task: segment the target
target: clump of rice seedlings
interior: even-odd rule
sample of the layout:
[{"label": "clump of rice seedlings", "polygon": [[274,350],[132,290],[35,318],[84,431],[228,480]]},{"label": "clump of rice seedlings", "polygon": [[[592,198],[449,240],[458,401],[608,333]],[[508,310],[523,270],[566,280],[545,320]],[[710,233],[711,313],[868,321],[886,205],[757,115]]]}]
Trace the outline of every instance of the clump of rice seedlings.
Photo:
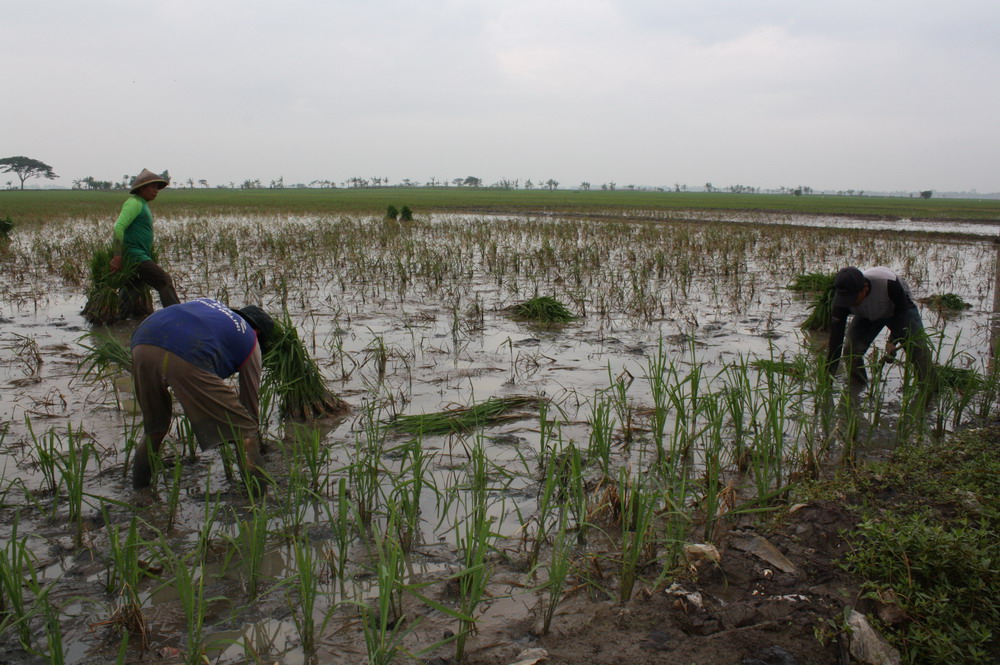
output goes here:
[{"label": "clump of rice seedlings", "polygon": [[567,323],[577,318],[565,305],[553,297],[549,296],[540,296],[511,307],[510,311],[514,320],[535,322],[541,324],[556,324]]},{"label": "clump of rice seedlings", "polygon": [[804,379],[809,375],[810,369],[808,365],[808,359],[804,356],[796,356],[792,361],[769,359],[758,359],[751,362],[750,365],[759,371],[771,374],[780,374],[791,378],[800,379]]},{"label": "clump of rice seedlings", "polygon": [[538,404],[539,398],[527,396],[489,398],[484,402],[466,407],[458,407],[445,411],[427,414],[397,415],[388,426],[392,428],[416,436],[429,436],[471,432],[476,429],[509,420],[519,419],[524,416],[519,413],[509,413],[515,409]]},{"label": "clump of rice seedlings", "polygon": [[270,343],[271,347],[264,356],[263,365],[265,372],[263,392],[271,391],[278,394],[281,412],[287,417],[309,420],[321,417],[342,414],[348,406],[328,389],[316,362],[310,357],[286,311],[283,317],[275,321],[275,328]]},{"label": "clump of rice seedlings", "polygon": [[946,387],[959,392],[974,392],[980,390],[985,384],[985,378],[974,369],[935,364],[933,372],[939,387]]},{"label": "clump of rice seedlings", "polygon": [[384,219],[393,221],[398,220],[400,214],[398,210],[395,206],[390,204],[387,208]]},{"label": "clump of rice seedlings", "polygon": [[833,287],[835,275],[831,274],[813,272],[795,276],[792,281],[788,286],[789,290],[801,293],[821,293]]},{"label": "clump of rice seedlings", "polygon": [[947,293],[943,294],[934,294],[920,301],[932,309],[942,313],[957,313],[973,307],[958,295],[953,293]]},{"label": "clump of rice seedlings", "polygon": [[399,221],[413,221],[413,215],[412,211],[409,206],[404,205],[400,210]]},{"label": "clump of rice seedlings", "polygon": [[121,269],[116,272],[110,271],[110,262],[114,254],[110,246],[95,250],[90,262],[90,271],[91,279],[87,294],[88,299],[82,313],[89,324],[107,324],[132,317],[143,318],[153,312],[152,296],[148,287],[144,284],[136,282],[138,264],[124,260]]},{"label": "clump of rice seedlings", "polygon": [[110,379],[119,374],[131,374],[132,367],[131,352],[120,340],[108,334],[92,331],[79,338],[88,341],[89,345],[82,342],[77,343],[87,352],[79,366],[79,370],[85,379],[103,380]]},{"label": "clump of rice seedlings", "polygon": [[820,273],[807,273],[795,277],[788,288],[793,291],[804,294],[812,294],[813,300],[809,315],[801,325],[803,330],[825,331],[829,329],[833,298],[835,291],[834,283],[835,275]]}]

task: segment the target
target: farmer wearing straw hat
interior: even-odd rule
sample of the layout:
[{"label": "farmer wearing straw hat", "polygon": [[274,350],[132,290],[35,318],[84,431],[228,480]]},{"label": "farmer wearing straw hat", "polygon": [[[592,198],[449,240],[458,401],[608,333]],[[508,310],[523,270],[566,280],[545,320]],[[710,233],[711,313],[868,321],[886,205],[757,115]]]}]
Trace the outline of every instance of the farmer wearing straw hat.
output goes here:
[{"label": "farmer wearing straw hat", "polygon": [[[171,389],[183,408],[202,451],[228,441],[235,442],[238,461],[249,491],[254,494],[266,487],[267,480],[259,450],[259,394],[262,348],[266,349],[275,327],[274,321],[266,312],[253,305],[234,310],[213,299],[200,298],[159,310],[144,320],[134,332],[131,340],[133,373],[136,395],[143,417],[144,439],[137,449],[133,466],[133,486],[137,489],[148,487],[152,479],[152,454],[158,453],[170,426],[172,411]],[[239,394],[224,380],[237,372],[239,376]]]},{"label": "farmer wearing straw hat", "polygon": [[[839,270],[834,280],[835,294],[832,302],[831,329],[827,359],[831,375],[836,374],[842,352],[848,359],[851,386],[858,388],[868,384],[863,356],[884,327],[889,327],[890,337],[886,347],[887,358],[892,359],[899,348],[905,349],[907,360],[915,367],[922,384],[930,378],[931,354],[919,312],[906,282],[889,268],[875,267],[862,271],[854,266]],[[848,326],[847,320],[852,314],[853,318]]]},{"label": "farmer wearing straw hat", "polygon": [[153,219],[148,204],[155,199],[161,189],[168,186],[170,181],[144,168],[133,182],[130,191],[131,196],[124,203],[119,217],[114,226],[113,247],[113,257],[110,264],[110,271],[115,272],[121,269],[123,257],[137,264],[137,278],[158,292],[162,307],[166,307],[180,303],[171,278],[153,259]]}]

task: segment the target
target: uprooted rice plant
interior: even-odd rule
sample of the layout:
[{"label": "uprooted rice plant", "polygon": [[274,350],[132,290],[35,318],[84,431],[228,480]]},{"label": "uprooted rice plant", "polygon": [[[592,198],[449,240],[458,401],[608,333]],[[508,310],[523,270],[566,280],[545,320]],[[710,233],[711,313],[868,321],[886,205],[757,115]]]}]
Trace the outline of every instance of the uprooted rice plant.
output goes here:
[{"label": "uprooted rice plant", "polygon": [[[891,234],[744,224],[562,219],[551,216],[422,216],[406,224],[385,224],[382,202],[369,216],[324,214],[157,218],[160,260],[172,275],[183,300],[204,295],[281,311],[286,350],[264,357],[275,383],[273,408],[297,414],[336,393],[357,407],[347,418],[306,423],[264,418],[267,471],[276,479],[266,502],[251,503],[227,477],[233,461],[213,451],[199,453],[183,418],[168,437],[151,509],[142,509],[122,479],[142,425],[131,403],[110,393],[128,394],[119,372],[128,355],[92,334],[79,345],[82,289],[75,281],[110,231],[101,225],[67,224],[13,235],[2,266],[11,277],[0,297],[12,332],[36,339],[43,362],[30,368],[7,349],[0,368],[18,390],[5,390],[1,456],[22,478],[5,477],[0,496],[7,547],[0,568],[26,583],[5,589],[0,634],[9,654],[48,650],[56,628],[74,636],[68,660],[138,658],[140,642],[182,661],[228,663],[342,657],[384,663],[405,652],[446,659],[504,639],[505,601],[536,610],[547,631],[560,628],[559,607],[568,596],[628,598],[669,584],[684,567],[684,544],[716,540],[743,517],[780,506],[801,478],[819,475],[830,460],[855,461],[871,446],[928,437],[995,412],[997,387],[987,372],[984,334],[996,249],[990,244]],[[808,307],[787,285],[801,274],[828,275],[839,266],[860,263],[896,266],[918,293],[953,292],[974,305],[967,315],[932,329],[942,383],[933,411],[912,409],[922,391],[901,363],[870,363],[873,382],[857,411],[844,412],[839,386],[823,374],[822,343],[798,329]],[[541,294],[578,316],[573,326],[529,326],[509,318],[510,309]],[[102,544],[134,521],[135,528],[105,560]],[[52,558],[50,544],[61,539],[77,557]],[[87,451],[85,463],[69,463],[68,450]],[[115,339],[127,338],[130,323],[110,327]],[[89,577],[92,564],[107,573]]]}]

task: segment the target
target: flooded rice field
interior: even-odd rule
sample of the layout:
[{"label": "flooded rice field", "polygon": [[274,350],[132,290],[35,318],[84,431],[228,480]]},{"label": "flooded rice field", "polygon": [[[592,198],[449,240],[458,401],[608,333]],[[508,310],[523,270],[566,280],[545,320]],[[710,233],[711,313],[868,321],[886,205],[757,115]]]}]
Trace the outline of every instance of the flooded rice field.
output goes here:
[{"label": "flooded rice field", "polygon": [[[250,501],[221,450],[197,452],[183,417],[175,419],[154,493],[133,492],[127,466],[142,429],[127,371],[98,378],[80,372],[94,338],[82,316],[90,256],[109,241],[111,227],[82,221],[15,233],[0,255],[0,417],[0,543],[0,661],[19,663],[193,662],[228,663],[387,662],[407,654],[459,659],[501,647],[517,650],[558,624],[570,588],[575,608],[587,599],[629,599],[637,588],[668,583],[682,564],[684,544],[710,542],[729,524],[784,498],[792,483],[827,473],[838,464],[960,426],[993,409],[996,390],[987,377],[998,248],[987,235],[938,224],[915,233],[781,220],[669,222],[449,215],[403,223],[363,217],[274,217],[157,220],[158,255],[184,300],[205,296],[289,316],[332,391],[352,406],[345,416],[303,423],[281,418],[270,395],[263,394],[267,469],[276,480],[265,501]],[[842,385],[827,383],[820,368],[825,338],[801,329],[812,301],[787,287],[798,274],[834,272],[843,265],[888,265],[906,278],[918,298],[955,293],[971,306],[955,315],[921,307],[940,365],[976,372],[976,389],[943,387],[931,402],[917,400],[904,364],[872,360],[875,379],[856,409],[845,409]],[[512,316],[512,307],[542,295],[556,298],[576,316],[566,324],[538,324]],[[505,407],[496,417],[467,428],[450,421],[441,431],[441,414],[490,403]],[[104,332],[126,343],[137,322],[123,322]],[[521,623],[527,626],[516,639],[501,628]]]}]

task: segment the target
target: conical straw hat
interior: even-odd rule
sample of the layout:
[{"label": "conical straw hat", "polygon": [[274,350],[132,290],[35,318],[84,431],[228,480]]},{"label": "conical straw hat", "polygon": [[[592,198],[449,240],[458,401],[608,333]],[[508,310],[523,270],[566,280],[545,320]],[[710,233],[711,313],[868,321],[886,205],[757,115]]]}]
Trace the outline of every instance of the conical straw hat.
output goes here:
[{"label": "conical straw hat", "polygon": [[145,185],[152,183],[162,183],[159,188],[161,189],[169,185],[169,181],[163,178],[159,175],[147,169],[143,169],[139,175],[134,180],[129,191],[134,194],[138,189]]}]

